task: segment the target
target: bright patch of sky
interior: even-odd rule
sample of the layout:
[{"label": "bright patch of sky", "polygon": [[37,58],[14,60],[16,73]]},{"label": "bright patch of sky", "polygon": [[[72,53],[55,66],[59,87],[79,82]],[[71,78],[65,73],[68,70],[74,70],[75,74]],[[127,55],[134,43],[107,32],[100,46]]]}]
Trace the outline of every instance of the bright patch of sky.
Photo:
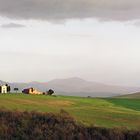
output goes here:
[{"label": "bright patch of sky", "polygon": [[13,20],[6,18],[1,17],[0,20],[1,25],[0,30],[0,58],[1,62],[0,75],[0,79],[2,80],[18,82],[38,81],[42,81],[42,82],[57,78],[78,77],[83,78],[87,80],[110,84],[125,85],[138,86],[140,82],[139,78],[140,72],[140,54],[139,56],[140,48],[140,28],[134,24],[138,21],[131,22],[99,21],[95,19],[73,20],[61,21],[56,22],[52,22],[33,20]]}]

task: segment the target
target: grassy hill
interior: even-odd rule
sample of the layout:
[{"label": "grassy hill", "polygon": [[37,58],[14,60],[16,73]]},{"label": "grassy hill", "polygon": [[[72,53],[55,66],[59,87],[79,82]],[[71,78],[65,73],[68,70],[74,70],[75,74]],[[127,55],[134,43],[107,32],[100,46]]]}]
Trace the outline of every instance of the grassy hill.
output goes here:
[{"label": "grassy hill", "polygon": [[16,110],[25,111],[29,111],[50,112],[58,112],[62,109],[66,111],[71,115],[79,122],[89,126],[92,125],[111,128],[114,127],[122,127],[130,129],[133,128],[140,128],[140,99],[132,99],[104,98],[88,98],[80,97],[58,96],[57,97],[51,96],[53,97],[42,95],[35,95],[15,94],[0,94],[0,109]]},{"label": "grassy hill", "polygon": [[140,92],[136,92],[138,93],[129,94],[121,96],[118,97],[125,98],[140,98]]}]

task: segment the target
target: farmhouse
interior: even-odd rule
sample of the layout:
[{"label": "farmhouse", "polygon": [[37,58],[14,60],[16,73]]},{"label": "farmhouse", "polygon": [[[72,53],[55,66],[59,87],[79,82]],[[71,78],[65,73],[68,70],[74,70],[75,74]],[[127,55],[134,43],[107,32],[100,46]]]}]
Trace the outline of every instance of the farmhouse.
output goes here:
[{"label": "farmhouse", "polygon": [[36,89],[32,87],[30,88],[25,89],[21,92],[23,93],[28,94],[44,94],[40,91],[39,91]]},{"label": "farmhouse", "polygon": [[0,93],[7,93],[8,91],[8,86],[7,85],[3,85],[1,86],[0,87]]}]

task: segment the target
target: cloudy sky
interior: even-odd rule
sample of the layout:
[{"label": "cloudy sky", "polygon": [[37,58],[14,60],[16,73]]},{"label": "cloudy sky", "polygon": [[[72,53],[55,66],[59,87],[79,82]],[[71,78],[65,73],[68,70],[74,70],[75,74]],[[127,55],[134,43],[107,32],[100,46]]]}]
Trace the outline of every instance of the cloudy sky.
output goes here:
[{"label": "cloudy sky", "polygon": [[43,82],[57,78],[79,77],[87,80],[100,82],[108,84],[136,86],[140,86],[140,1],[138,0],[86,0],[0,0],[0,58],[1,62],[0,66],[0,79],[3,80],[13,82],[21,82],[38,81]]}]

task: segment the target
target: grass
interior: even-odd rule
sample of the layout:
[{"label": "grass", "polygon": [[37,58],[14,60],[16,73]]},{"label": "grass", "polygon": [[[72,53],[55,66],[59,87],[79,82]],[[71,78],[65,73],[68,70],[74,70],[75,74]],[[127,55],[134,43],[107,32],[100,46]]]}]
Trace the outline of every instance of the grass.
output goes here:
[{"label": "grass", "polygon": [[62,109],[66,111],[70,114],[79,122],[89,126],[89,125],[93,125],[97,126],[110,128],[114,127],[118,127],[130,129],[140,129],[140,99],[132,99],[104,98],[91,98],[79,97],[59,96],[55,97],[53,96],[37,95],[15,94],[0,94],[0,108],[5,109],[13,110],[28,111],[50,112],[58,112]]},{"label": "grass", "polygon": [[130,98],[111,98],[109,99],[105,99],[108,101],[116,105],[117,106],[121,106],[126,108],[131,109],[138,111],[140,111],[140,99],[138,99],[132,98],[134,99]]}]

